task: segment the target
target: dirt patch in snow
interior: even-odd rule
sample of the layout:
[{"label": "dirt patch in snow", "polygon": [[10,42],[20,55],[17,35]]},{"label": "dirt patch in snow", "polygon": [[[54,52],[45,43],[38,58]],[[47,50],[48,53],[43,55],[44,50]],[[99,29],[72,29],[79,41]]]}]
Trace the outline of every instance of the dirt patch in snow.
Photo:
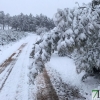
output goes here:
[{"label": "dirt patch in snow", "polygon": [[14,59],[12,57],[17,53],[13,53],[11,56],[0,65],[0,75],[5,69]]},{"label": "dirt patch in snow", "polygon": [[15,59],[16,58],[12,58],[15,56],[15,54],[17,58],[19,56],[22,51],[22,50],[26,45],[28,43],[25,43],[21,45],[18,50],[18,52],[17,56],[16,53],[14,53],[7,59],[0,65],[0,74],[4,71],[7,66],[11,64],[11,61],[12,63]]},{"label": "dirt patch in snow", "polygon": [[48,68],[46,65],[46,68],[47,72],[50,77],[50,79],[55,90],[59,98],[59,100],[85,100],[87,99],[83,96],[82,95],[80,91],[79,92],[79,88],[66,81],[61,78],[61,74],[55,70],[48,66]]},{"label": "dirt patch in snow", "polygon": [[55,90],[53,87],[49,77],[45,68],[43,71],[43,73],[39,74],[37,77],[36,81],[37,85],[37,90],[38,88],[37,93],[37,100],[59,100]]}]

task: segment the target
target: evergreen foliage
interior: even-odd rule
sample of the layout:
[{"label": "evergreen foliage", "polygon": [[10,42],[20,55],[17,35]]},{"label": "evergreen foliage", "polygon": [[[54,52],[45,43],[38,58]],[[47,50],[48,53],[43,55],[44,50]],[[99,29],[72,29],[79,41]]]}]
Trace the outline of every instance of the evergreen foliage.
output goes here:
[{"label": "evergreen foliage", "polygon": [[36,32],[36,30],[38,30],[40,28],[46,28],[46,30],[48,30],[53,29],[55,25],[54,24],[53,20],[44,15],[40,14],[41,15],[36,15],[36,16],[35,18],[32,14],[28,15],[24,15],[22,12],[20,15],[11,16],[8,14],[6,14],[2,11],[0,11],[0,24],[4,25],[3,26],[3,30],[5,26],[8,25],[8,30],[9,28],[9,26],[13,28],[11,29],[14,29],[18,31],[18,30],[21,31],[32,31]]},{"label": "evergreen foliage", "polygon": [[63,9],[65,10],[58,9],[57,13],[55,14],[53,19],[55,23],[56,27],[50,32],[49,31],[49,35],[46,35],[46,37],[42,39],[42,40],[39,44],[34,47],[39,49],[34,51],[42,51],[41,58],[44,63],[48,61],[47,58],[51,58],[50,57],[49,51],[45,49],[49,48],[48,41],[50,41],[51,45],[50,47],[51,49],[50,53],[55,52],[53,51],[58,51],[58,55],[61,56],[70,56],[74,53],[74,57],[76,66],[77,73],[80,73],[83,69],[86,73],[86,75],[81,79],[83,79],[90,75],[97,74],[99,75],[100,71],[100,5],[95,5],[95,10],[92,9],[92,3],[90,3],[82,7],[70,9],[69,8]]}]

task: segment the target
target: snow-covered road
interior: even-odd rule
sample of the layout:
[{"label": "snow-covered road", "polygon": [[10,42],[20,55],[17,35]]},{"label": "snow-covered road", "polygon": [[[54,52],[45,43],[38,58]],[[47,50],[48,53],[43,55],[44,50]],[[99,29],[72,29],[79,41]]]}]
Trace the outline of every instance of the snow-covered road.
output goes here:
[{"label": "snow-covered road", "polygon": [[9,46],[5,49],[0,52],[0,68],[2,68],[2,70],[0,76],[0,100],[28,100],[28,75],[27,77],[28,72],[29,60],[29,56],[33,46],[33,43],[35,43],[38,37],[39,36],[30,34],[29,36],[17,42],[11,46]]}]

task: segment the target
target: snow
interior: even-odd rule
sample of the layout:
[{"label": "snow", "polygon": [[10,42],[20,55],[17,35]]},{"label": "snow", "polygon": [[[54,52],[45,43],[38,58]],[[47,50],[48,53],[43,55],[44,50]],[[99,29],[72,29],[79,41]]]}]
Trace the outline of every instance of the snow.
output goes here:
[{"label": "snow", "polygon": [[[56,70],[60,75],[60,76],[64,82],[68,83],[74,86],[77,86],[82,93],[87,99],[85,100],[91,100],[91,94],[93,89],[97,89],[100,85],[100,84],[99,80],[92,77],[88,77],[86,81],[84,82],[81,81],[82,76],[86,73],[84,72],[80,73],[82,74],[77,74],[76,69],[75,63],[74,63],[73,59],[71,59],[67,57],[58,57],[57,53],[55,52],[52,56],[50,62],[46,63],[46,67],[48,70],[48,67],[53,70]],[[88,95],[85,94],[87,93]]]},{"label": "snow", "polygon": [[64,40],[62,43],[61,41],[61,46],[67,47],[66,46],[66,44]]},{"label": "snow", "polygon": [[14,52],[18,49],[21,43],[27,43],[29,40],[30,36],[28,37],[24,39],[24,37],[22,40],[15,42],[17,43],[12,43],[8,45],[1,47],[2,49],[1,48],[2,51],[0,53],[0,64],[8,57]]},{"label": "snow", "polygon": [[[12,27],[9,26],[9,29],[8,29],[8,26],[6,25],[5,24],[4,30],[7,30],[11,29]],[[3,29],[3,25],[1,23],[0,25],[0,29]]]},{"label": "snow", "polygon": [[79,31],[78,29],[75,29],[74,32],[76,35],[80,32]]},{"label": "snow", "polygon": [[[40,39],[40,37],[34,34],[27,34],[29,35],[25,38],[21,39],[22,40],[15,42],[17,43],[12,43],[3,47],[0,47],[2,51],[0,51],[0,65],[9,57],[15,52],[16,54],[12,57],[17,60],[16,61],[14,64],[15,65],[11,67],[11,63],[0,75],[0,86],[1,88],[2,84],[7,76],[8,76],[8,72],[7,71],[12,68],[12,70],[9,76],[0,92],[0,100],[35,100],[36,90],[37,89],[36,84],[34,85],[30,85],[28,81],[29,66],[31,68],[32,66],[32,72],[36,72],[37,73],[35,69],[36,66],[33,66],[29,65],[33,62],[30,63],[30,61],[29,56],[34,43],[38,40]],[[56,52],[52,54],[50,62],[46,63],[46,68],[48,67],[57,71],[60,75],[63,81],[70,84],[78,87],[79,89],[87,99],[87,100],[91,100],[91,92],[93,89],[97,89],[100,88],[100,82],[96,79],[92,77],[88,77],[85,82],[82,82],[81,79],[85,72],[80,73],[82,74],[77,74],[76,70],[76,66],[75,65],[74,60],[67,57],[60,57],[56,54],[58,53]],[[25,44],[26,42],[26,45],[19,56],[20,57],[16,57],[19,52],[18,49],[22,44]],[[37,45],[37,53],[35,54],[35,58],[38,58],[39,54],[38,49],[39,51],[39,45]],[[73,41],[74,43],[73,39],[70,39],[71,44]],[[46,55],[45,51],[43,49],[43,53]],[[66,44],[62,42],[62,45]],[[43,56],[42,54],[43,60],[45,56]],[[45,44],[46,41],[42,42]],[[41,48],[42,46],[44,44],[41,44]],[[88,93],[88,95],[85,94]]]},{"label": "snow", "polygon": [[82,32],[79,36],[80,39],[82,40],[86,39],[86,35],[83,33]]},{"label": "snow", "polygon": [[[53,54],[51,59],[49,63],[48,61],[48,65],[54,69],[55,69],[61,74],[64,79],[65,77],[65,81],[66,79],[72,84],[77,84],[79,86],[82,75],[82,73],[80,76],[77,74],[76,73],[75,65],[73,60],[66,57],[58,57],[57,54]],[[76,80],[78,81],[75,81]]]},{"label": "snow", "polygon": [[[0,54],[0,63],[4,63],[2,62],[4,61],[15,52],[18,54],[18,51],[17,51],[20,46],[25,43],[27,43],[27,44],[23,49],[21,53],[18,58],[15,55],[14,58],[16,58],[16,63],[15,61],[14,66],[12,66],[12,70],[3,87],[0,92],[0,100],[28,100],[29,96],[29,90],[28,77],[27,75],[29,70],[28,69],[29,63],[30,65],[29,59],[30,53],[33,46],[33,42],[34,44],[38,38],[38,37],[39,36],[35,35],[30,34],[30,35],[25,38],[24,38],[21,40],[13,44],[12,47],[10,44],[4,51],[2,48],[2,52]],[[10,64],[0,75],[0,86],[2,85],[2,81],[5,79],[8,74],[7,73],[8,70],[11,66]]]},{"label": "snow", "polygon": [[36,53],[41,50],[40,46],[37,44],[35,44],[35,53]]},{"label": "snow", "polygon": [[72,37],[70,39],[66,38],[65,40],[68,46],[72,46],[70,45],[74,44],[74,41]]}]

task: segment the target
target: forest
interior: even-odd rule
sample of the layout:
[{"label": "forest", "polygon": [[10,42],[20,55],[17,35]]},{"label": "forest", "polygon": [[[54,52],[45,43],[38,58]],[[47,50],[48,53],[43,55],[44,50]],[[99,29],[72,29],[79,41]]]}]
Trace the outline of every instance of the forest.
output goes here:
[{"label": "forest", "polygon": [[53,20],[44,15],[40,14],[40,15],[33,16],[32,14],[28,15],[24,15],[23,13],[19,14],[20,15],[10,16],[9,12],[8,14],[6,14],[2,11],[0,11],[0,23],[3,29],[6,27],[4,26],[8,26],[8,30],[10,26],[12,29],[23,31],[34,31],[34,32],[39,28],[46,28],[46,30],[50,30],[50,29],[54,28],[55,25],[54,24]]}]

